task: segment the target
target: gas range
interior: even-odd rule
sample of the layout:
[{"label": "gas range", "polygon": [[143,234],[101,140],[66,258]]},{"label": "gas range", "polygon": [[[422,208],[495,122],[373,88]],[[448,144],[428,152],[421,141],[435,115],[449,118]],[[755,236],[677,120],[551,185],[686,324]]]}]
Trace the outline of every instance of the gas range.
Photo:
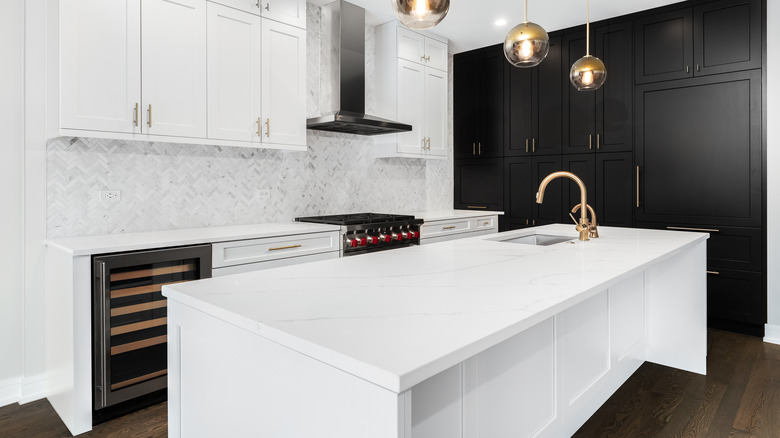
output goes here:
[{"label": "gas range", "polygon": [[349,256],[410,246],[419,245],[420,237],[420,227],[423,223],[423,219],[417,219],[413,216],[407,215],[368,213],[356,213],[354,214],[317,216],[296,218],[295,221],[340,225],[342,238],[341,250],[341,256]]}]

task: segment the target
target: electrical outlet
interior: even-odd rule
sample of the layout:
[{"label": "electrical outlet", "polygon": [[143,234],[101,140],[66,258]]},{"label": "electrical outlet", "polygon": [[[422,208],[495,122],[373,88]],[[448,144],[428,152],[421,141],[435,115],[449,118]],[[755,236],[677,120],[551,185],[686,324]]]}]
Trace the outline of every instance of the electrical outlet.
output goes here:
[{"label": "electrical outlet", "polygon": [[100,190],[99,193],[99,198],[101,202],[106,203],[114,203],[120,201],[121,195],[119,190]]},{"label": "electrical outlet", "polygon": [[271,196],[271,191],[270,187],[265,189],[259,189],[257,192],[258,199],[262,201],[266,201],[270,200]]}]

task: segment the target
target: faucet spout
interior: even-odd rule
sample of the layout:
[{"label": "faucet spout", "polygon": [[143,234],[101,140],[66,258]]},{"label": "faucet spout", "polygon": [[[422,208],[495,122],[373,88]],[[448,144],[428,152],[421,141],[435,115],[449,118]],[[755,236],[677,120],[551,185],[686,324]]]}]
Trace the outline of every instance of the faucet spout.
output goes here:
[{"label": "faucet spout", "polygon": [[[543,203],[544,193],[548,185],[552,180],[563,177],[573,180],[578,186],[580,190],[581,205],[587,206],[587,193],[585,185],[583,181],[573,173],[565,171],[558,171],[550,174],[541,181],[536,197],[536,202],[540,204]],[[579,240],[585,241],[589,240],[588,234],[589,230],[588,212],[586,208],[582,208],[579,223],[576,228],[579,233]]]}]

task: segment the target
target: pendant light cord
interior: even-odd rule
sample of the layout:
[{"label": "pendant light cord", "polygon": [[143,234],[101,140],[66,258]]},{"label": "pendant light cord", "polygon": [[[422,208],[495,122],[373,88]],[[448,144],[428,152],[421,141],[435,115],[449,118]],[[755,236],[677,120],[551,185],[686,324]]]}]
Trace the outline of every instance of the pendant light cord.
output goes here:
[{"label": "pendant light cord", "polygon": [[527,22],[527,0],[525,0],[524,5],[524,22]]},{"label": "pendant light cord", "polygon": [[586,34],[586,56],[589,56],[589,0],[587,0],[587,13]]}]

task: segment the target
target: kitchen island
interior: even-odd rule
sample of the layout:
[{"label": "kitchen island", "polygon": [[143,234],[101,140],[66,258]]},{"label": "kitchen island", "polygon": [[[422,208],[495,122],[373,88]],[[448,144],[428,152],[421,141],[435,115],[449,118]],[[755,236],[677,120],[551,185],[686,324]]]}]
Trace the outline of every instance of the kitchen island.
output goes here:
[{"label": "kitchen island", "polygon": [[[237,275],[163,287],[163,294],[168,297],[169,437],[224,436],[377,438],[570,436],[645,360],[702,374],[706,372],[706,234],[602,227],[600,238],[581,243],[571,225],[548,226]],[[508,242],[529,233],[565,236],[575,239],[547,246]]]}]

